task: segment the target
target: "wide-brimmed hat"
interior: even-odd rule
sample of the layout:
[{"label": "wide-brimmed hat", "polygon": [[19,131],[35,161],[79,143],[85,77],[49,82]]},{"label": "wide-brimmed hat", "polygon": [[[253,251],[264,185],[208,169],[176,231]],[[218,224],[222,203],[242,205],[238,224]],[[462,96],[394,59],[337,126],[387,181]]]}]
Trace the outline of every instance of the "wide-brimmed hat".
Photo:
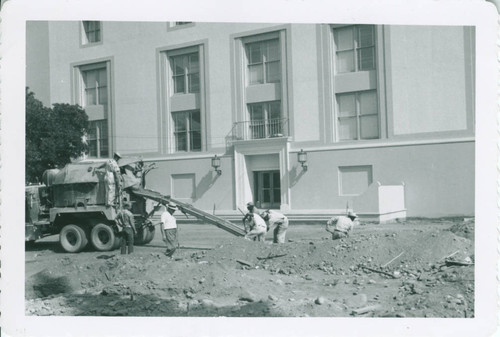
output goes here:
[{"label": "wide-brimmed hat", "polygon": [[253,208],[255,207],[253,202],[248,202],[246,206],[248,208],[246,209]]},{"label": "wide-brimmed hat", "polygon": [[270,213],[269,210],[264,210],[266,211],[262,211],[260,214],[261,217],[265,220],[266,220],[270,217]]},{"label": "wide-brimmed hat", "polygon": [[358,216],[355,212],[351,211],[349,211],[347,215],[348,217],[357,218]]},{"label": "wide-brimmed hat", "polygon": [[167,209],[176,210],[178,209],[177,205],[173,204],[174,203],[170,203],[166,205]]}]

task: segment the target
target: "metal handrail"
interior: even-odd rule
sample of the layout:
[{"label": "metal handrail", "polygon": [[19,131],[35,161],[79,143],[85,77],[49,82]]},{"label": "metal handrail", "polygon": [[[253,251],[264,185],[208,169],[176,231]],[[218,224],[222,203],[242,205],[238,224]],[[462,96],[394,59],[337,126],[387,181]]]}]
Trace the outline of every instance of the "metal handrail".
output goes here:
[{"label": "metal handrail", "polygon": [[281,137],[286,137],[288,134],[288,119],[284,118],[278,118],[280,119],[257,120],[243,121],[234,123],[231,131],[227,138],[233,141],[244,140],[261,139]]}]

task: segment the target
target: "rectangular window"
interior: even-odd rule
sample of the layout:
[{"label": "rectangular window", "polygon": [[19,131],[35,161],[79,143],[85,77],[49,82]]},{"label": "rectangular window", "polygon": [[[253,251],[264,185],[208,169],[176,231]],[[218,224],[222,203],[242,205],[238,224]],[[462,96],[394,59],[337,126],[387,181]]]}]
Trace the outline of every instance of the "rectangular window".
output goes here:
[{"label": "rectangular window", "polygon": [[281,81],[281,65],[280,46],[279,39],[273,39],[271,40],[256,42],[246,44],[247,68],[247,73],[248,83],[251,85],[255,84],[276,83]]},{"label": "rectangular window", "polygon": [[189,54],[174,56],[170,57],[170,64],[172,72],[173,94],[200,93],[200,65],[198,53],[191,53]]},{"label": "rectangular window", "polygon": [[283,123],[284,121],[281,116],[281,101],[274,101],[272,102],[268,102],[248,104],[248,108],[250,120],[249,124],[251,139],[257,139],[281,136],[283,131]]},{"label": "rectangular window", "polygon": [[83,37],[84,39],[83,44],[89,44],[99,42],[101,41],[101,22],[99,21],[84,21],[82,22],[83,26],[84,35]]},{"label": "rectangular window", "polygon": [[338,128],[339,140],[343,141],[348,140],[375,139],[379,137],[378,114],[378,104],[376,90],[371,90],[367,91],[345,93],[336,95],[338,116]]},{"label": "rectangular window", "polygon": [[77,84],[77,103],[83,107],[89,118],[89,128],[87,133],[88,153],[89,157],[99,158],[102,157],[109,157],[110,153],[110,136],[108,132],[109,123],[110,101],[109,97],[110,89],[110,76],[109,72],[110,67],[108,62],[102,62],[100,63],[81,65],[75,68],[75,73],[78,79]]},{"label": "rectangular window", "polygon": [[108,125],[107,120],[95,120],[89,122],[89,128],[87,138],[89,157],[97,157],[95,158],[107,157],[109,156],[108,137]]},{"label": "rectangular window", "polygon": [[342,141],[363,140],[376,139],[380,138],[379,105],[377,81],[376,64],[376,26],[370,25],[352,25],[333,28],[333,40],[335,48],[334,70],[335,78],[336,117],[332,120],[336,121],[336,141]]},{"label": "rectangular window", "polygon": [[188,152],[201,151],[201,129],[200,110],[190,111],[173,112],[172,116],[174,127],[175,151],[180,152]]},{"label": "rectangular window", "polygon": [[107,73],[106,68],[100,68],[84,71],[82,71],[82,76],[84,87],[84,98],[82,103],[83,107],[95,105],[100,105],[107,106],[108,102],[108,97],[107,92],[108,88],[107,81]]},{"label": "rectangular window", "polygon": [[334,29],[334,35],[336,54],[336,72],[339,73],[373,70],[375,69],[375,30],[373,25],[357,25]]}]

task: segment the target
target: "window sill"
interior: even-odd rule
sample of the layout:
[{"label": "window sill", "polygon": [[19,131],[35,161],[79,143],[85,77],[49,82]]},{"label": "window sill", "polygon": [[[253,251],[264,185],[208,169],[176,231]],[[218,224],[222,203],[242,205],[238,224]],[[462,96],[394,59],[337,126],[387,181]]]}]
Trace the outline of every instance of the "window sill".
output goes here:
[{"label": "window sill", "polygon": [[102,39],[101,41],[97,42],[87,43],[80,43],[80,47],[82,48],[86,48],[95,46],[102,45],[103,43]]}]

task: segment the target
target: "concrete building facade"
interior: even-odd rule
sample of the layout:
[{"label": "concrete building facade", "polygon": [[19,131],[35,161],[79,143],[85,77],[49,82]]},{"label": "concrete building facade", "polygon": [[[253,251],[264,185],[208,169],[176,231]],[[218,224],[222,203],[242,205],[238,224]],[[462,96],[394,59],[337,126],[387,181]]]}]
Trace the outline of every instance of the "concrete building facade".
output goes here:
[{"label": "concrete building facade", "polygon": [[[233,216],[250,200],[259,207],[280,209],[294,219],[323,219],[334,214],[344,213],[347,205],[365,218],[382,221],[405,217],[469,216],[474,214],[475,37],[473,27],[306,24],[205,23],[195,22],[50,22],[27,23],[27,85],[45,105],[66,102],[83,106],[92,122],[88,137],[89,157],[109,157],[115,152],[125,155],[140,155],[147,161],[156,161],[159,167],[148,175],[148,187],[207,210],[215,209],[217,214]],[[220,175],[211,166],[215,155],[220,161]]]}]

